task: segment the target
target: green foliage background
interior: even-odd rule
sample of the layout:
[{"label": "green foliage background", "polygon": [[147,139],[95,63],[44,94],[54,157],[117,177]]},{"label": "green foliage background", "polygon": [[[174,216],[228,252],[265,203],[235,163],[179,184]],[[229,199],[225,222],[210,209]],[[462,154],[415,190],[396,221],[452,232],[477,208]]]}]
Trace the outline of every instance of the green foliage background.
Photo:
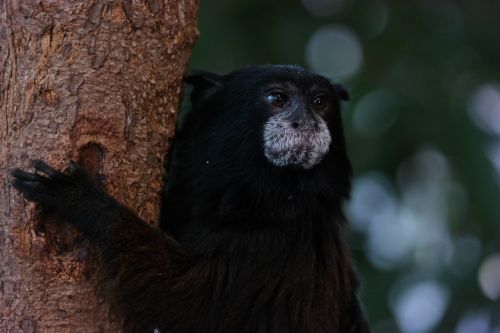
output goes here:
[{"label": "green foliage background", "polygon": [[[451,257],[430,265],[420,265],[417,247],[388,267],[376,264],[370,257],[369,232],[362,228],[355,228],[349,235],[356,261],[364,282],[362,297],[375,332],[419,332],[500,333],[500,306],[497,294],[487,296],[479,284],[480,269],[487,258],[498,258],[500,234],[500,148],[492,156],[491,147],[500,147],[500,131],[485,130],[474,121],[472,101],[482,87],[489,87],[500,94],[500,2],[492,0],[414,1],[346,0],[335,14],[318,17],[310,13],[300,1],[280,0],[201,1],[199,16],[200,38],[193,53],[191,67],[225,73],[247,64],[272,63],[291,63],[309,67],[306,55],[307,42],[319,28],[331,24],[346,26],[356,34],[362,46],[363,63],[357,74],[339,80],[333,72],[333,79],[347,85],[352,100],[345,104],[344,119],[349,149],[357,179],[375,174],[382,178],[397,202],[404,202],[407,188],[398,180],[403,166],[423,156],[424,163],[428,152],[446,165],[446,184],[456,186],[458,193],[444,191],[436,209],[445,210],[444,221],[445,234],[450,244],[445,251],[425,252]],[[417,281],[433,281],[446,293],[444,310],[435,323],[424,328],[412,324],[431,320],[424,306],[410,312],[410,324],[397,316],[397,298]],[[364,97],[375,91],[388,92],[392,98],[389,106],[382,105],[378,109],[390,108],[391,122],[387,121],[388,114],[365,114],[363,120],[367,124],[386,121],[388,127],[374,134],[356,127],[357,108]],[[490,98],[488,106],[491,127],[500,128],[500,101]],[[469,253],[468,247],[460,249],[456,240],[464,237],[472,241],[478,253],[465,264],[454,264]],[[373,33],[375,18],[381,5],[387,16],[381,32]],[[500,261],[496,261],[489,276],[500,280]],[[426,235],[427,226],[423,226],[418,238],[433,237],[433,229]],[[433,314],[433,300],[426,297],[423,301]],[[424,170],[419,175],[424,181],[433,177]],[[425,217],[425,205],[420,209]]]}]

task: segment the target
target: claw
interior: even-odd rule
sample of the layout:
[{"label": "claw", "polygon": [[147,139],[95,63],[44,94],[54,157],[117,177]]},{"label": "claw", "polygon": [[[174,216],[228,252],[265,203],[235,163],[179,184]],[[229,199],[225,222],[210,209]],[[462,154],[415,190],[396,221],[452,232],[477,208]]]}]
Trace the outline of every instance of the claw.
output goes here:
[{"label": "claw", "polygon": [[33,165],[37,171],[39,171],[43,173],[52,178],[57,176],[61,173],[60,172],[54,169],[44,162],[40,160],[33,160]]},{"label": "claw", "polygon": [[10,171],[11,176],[15,178],[11,181],[11,185],[16,189],[21,192],[24,197],[31,200],[33,196],[33,192],[36,186],[42,183],[45,183],[46,178],[43,176],[37,174],[31,173],[26,172],[19,169],[15,169]]},{"label": "claw", "polygon": [[10,170],[10,175],[18,179],[28,181],[38,181],[40,180],[40,176],[32,173],[29,173],[19,169],[12,169],[14,170]]}]

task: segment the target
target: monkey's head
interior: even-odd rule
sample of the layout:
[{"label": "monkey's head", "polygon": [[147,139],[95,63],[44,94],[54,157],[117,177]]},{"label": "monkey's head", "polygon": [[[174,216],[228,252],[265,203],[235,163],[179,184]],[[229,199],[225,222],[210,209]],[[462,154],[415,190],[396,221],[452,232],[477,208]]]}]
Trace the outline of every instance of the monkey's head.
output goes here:
[{"label": "monkey's head", "polygon": [[321,76],[310,76],[302,69],[291,67],[285,67],[287,71],[291,71],[295,73],[289,80],[285,76],[280,80],[272,80],[265,85],[260,98],[263,99],[262,107],[270,116],[264,124],[263,133],[263,139],[264,155],[270,163],[278,167],[294,166],[305,169],[309,169],[319,164],[330,148],[333,134],[327,124],[333,113],[338,106],[338,99],[347,99],[347,94],[344,89],[340,89]]},{"label": "monkey's head", "polygon": [[202,148],[197,152],[207,161],[214,163],[228,161],[233,165],[244,163],[250,167],[258,164],[281,170],[314,170],[326,164],[328,168],[337,170],[350,176],[350,167],[346,154],[340,114],[340,102],[349,99],[348,93],[342,86],[332,83],[323,76],[311,73],[300,67],[287,65],[266,65],[247,67],[224,76],[206,72],[195,72],[185,78],[186,82],[193,86],[191,97],[194,116],[197,120],[196,135],[201,139],[194,145]]}]

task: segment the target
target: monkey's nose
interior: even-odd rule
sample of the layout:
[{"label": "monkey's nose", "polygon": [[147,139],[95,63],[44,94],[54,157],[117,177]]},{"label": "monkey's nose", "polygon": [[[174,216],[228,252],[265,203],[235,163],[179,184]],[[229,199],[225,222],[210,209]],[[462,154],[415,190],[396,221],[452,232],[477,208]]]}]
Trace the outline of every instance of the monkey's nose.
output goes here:
[{"label": "monkey's nose", "polygon": [[293,127],[291,128],[303,130],[308,130],[314,126],[310,126],[310,124],[306,122],[300,122],[294,121],[296,122],[292,122],[291,126]]},{"label": "monkey's nose", "polygon": [[316,123],[316,119],[309,114],[308,113],[308,112],[304,110],[298,109],[289,116],[288,120],[291,128],[302,131],[305,131],[310,130],[314,128]]},{"label": "monkey's nose", "polygon": [[313,119],[295,119],[297,120],[293,120],[290,122],[290,126],[294,129],[304,131],[306,131],[314,129],[318,127],[317,122]]}]

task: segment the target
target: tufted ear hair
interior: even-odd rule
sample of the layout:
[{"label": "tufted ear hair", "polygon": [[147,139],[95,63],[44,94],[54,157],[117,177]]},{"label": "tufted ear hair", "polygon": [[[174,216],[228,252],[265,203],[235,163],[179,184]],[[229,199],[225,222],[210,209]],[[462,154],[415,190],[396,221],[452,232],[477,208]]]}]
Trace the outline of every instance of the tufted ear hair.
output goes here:
[{"label": "tufted ear hair", "polygon": [[191,103],[194,105],[198,105],[214,94],[222,88],[224,83],[224,77],[214,73],[205,71],[193,71],[184,76],[184,82],[193,87],[191,94]]},{"label": "tufted ear hair", "polygon": [[340,100],[347,101],[350,99],[349,93],[345,87],[339,84],[334,84],[333,86]]}]

